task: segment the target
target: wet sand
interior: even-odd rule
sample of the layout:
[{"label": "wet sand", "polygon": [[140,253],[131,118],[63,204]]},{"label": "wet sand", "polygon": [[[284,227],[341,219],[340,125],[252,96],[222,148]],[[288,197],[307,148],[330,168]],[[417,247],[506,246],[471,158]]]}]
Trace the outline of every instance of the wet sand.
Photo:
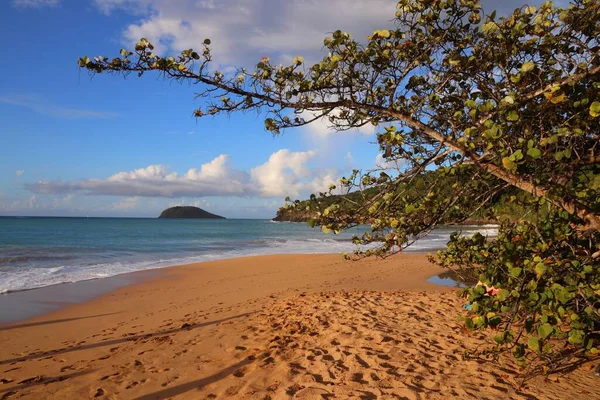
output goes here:
[{"label": "wet sand", "polygon": [[79,303],[89,300],[122,287],[142,282],[150,277],[157,276],[163,273],[162,269],[149,270],[123,274],[106,278],[59,284],[28,290],[0,294],[0,324],[4,324],[28,319],[45,314]]},{"label": "wet sand", "polygon": [[33,398],[79,399],[232,398],[238,399],[339,398],[387,399],[408,398],[565,398],[592,399],[600,392],[600,380],[591,373],[592,363],[564,376],[539,377],[522,384],[516,376],[518,369],[508,357],[496,362],[461,359],[465,351],[489,343],[491,333],[465,333],[457,319],[463,303],[450,288],[432,284],[425,281],[442,270],[427,261],[425,255],[403,254],[383,260],[343,261],[339,255],[295,255],[265,256],[207,262],[163,269],[159,273],[91,300],[66,307],[33,319],[0,326],[0,399]]}]

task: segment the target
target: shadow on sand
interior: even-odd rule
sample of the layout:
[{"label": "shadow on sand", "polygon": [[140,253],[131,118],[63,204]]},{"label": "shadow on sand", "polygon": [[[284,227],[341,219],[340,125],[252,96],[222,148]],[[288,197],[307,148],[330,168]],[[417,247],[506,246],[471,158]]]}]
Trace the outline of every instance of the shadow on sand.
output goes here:
[{"label": "shadow on sand", "polygon": [[77,346],[63,348],[41,352],[32,353],[24,356],[0,361],[0,365],[10,364],[45,357],[68,353],[76,351],[85,350],[107,346],[114,346],[114,345],[130,341],[135,341],[141,339],[150,339],[155,337],[167,335],[186,330],[190,330],[216,324],[234,319],[246,317],[253,314],[253,312],[249,312],[217,320],[194,324],[185,324],[181,327],[157,332],[132,336],[111,340]]},{"label": "shadow on sand", "polygon": [[53,320],[49,320],[36,322],[17,324],[7,324],[4,326],[0,326],[0,331],[31,327],[61,323],[79,320],[83,319],[96,318],[104,316],[119,314],[115,312],[116,313],[109,313],[87,316],[61,319]]},{"label": "shadow on sand", "polygon": [[225,378],[237,370],[255,361],[248,358],[224,369],[219,372],[207,377],[178,385],[173,387],[138,397],[136,400],[149,400],[170,398],[193,390],[198,390],[207,385],[216,382]]}]

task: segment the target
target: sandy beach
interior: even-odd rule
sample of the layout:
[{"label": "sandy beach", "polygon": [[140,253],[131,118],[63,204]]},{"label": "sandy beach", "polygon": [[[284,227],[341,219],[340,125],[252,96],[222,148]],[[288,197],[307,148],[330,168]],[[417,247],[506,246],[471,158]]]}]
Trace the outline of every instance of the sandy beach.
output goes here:
[{"label": "sandy beach", "polygon": [[516,375],[519,371],[510,358],[504,357],[498,362],[462,359],[464,352],[489,343],[491,333],[465,333],[457,319],[463,303],[451,289],[426,282],[427,278],[442,272],[421,254],[404,254],[381,260],[344,261],[338,254],[262,256],[216,261],[166,268],[135,283],[80,304],[74,304],[37,318],[0,326],[0,399],[86,399],[158,399],[167,398],[200,399],[228,398],[241,399],[355,399],[428,399],[455,398],[594,399],[600,392],[600,380],[590,371],[597,363],[587,363],[574,372],[531,379],[523,383]]}]

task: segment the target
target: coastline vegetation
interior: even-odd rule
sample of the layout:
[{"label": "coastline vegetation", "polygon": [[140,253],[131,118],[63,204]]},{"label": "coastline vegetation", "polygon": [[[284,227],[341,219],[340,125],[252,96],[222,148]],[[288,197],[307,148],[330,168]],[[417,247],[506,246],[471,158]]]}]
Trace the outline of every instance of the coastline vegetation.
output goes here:
[{"label": "coastline vegetation", "polygon": [[[377,30],[365,40],[354,40],[349,32],[335,31],[323,41],[328,54],[314,65],[305,65],[303,57],[296,57],[290,65],[275,65],[265,57],[252,69],[239,68],[233,75],[212,68],[211,41],[207,38],[200,50],[187,49],[174,56],[159,56],[150,42],[142,38],[132,51],[122,49],[119,57],[80,57],[78,65],[94,74],[106,73],[121,74],[157,72],[167,79],[200,84],[202,105],[193,112],[196,117],[250,111],[264,112],[266,130],[274,134],[324,118],[340,132],[369,124],[379,127],[378,141],[384,159],[402,165],[395,171],[355,171],[324,192],[311,197],[309,207],[317,213],[312,223],[334,233],[358,223],[369,223],[372,230],[356,240],[359,244],[381,243],[377,250],[357,250],[355,256],[387,256],[395,246],[408,246],[413,237],[422,237],[441,223],[460,222],[484,210],[500,221],[499,237],[489,242],[481,234],[468,238],[453,236],[446,249],[431,260],[448,268],[472,271],[483,284],[461,291],[471,307],[464,319],[466,330],[495,329],[494,345],[480,352],[491,356],[507,350],[532,373],[557,371],[598,355],[600,343],[600,66],[600,1],[575,0],[565,9],[548,2],[537,8],[526,5],[503,17],[482,9],[477,0],[400,0],[392,29]],[[331,194],[340,189],[351,194],[342,202]]]}]

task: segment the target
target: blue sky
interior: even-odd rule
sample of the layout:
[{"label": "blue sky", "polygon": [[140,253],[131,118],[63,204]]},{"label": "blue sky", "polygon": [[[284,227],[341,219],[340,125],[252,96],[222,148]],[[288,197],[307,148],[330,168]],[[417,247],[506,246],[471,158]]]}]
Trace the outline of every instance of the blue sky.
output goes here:
[{"label": "blue sky", "polygon": [[160,54],[197,46],[210,36],[217,66],[224,69],[232,65],[251,66],[264,56],[283,63],[300,54],[308,61],[318,59],[323,37],[337,28],[348,31],[358,38],[389,25],[395,11],[395,0],[336,0],[322,1],[234,0],[6,0],[0,3],[0,44],[4,51],[4,62],[0,64],[0,140],[2,147],[0,172],[0,215],[131,216],[157,216],[163,208],[178,204],[192,204],[231,218],[271,218],[286,196],[303,197],[326,186],[353,168],[373,169],[378,154],[374,130],[334,133],[323,123],[288,131],[276,138],[263,130],[263,118],[252,113],[195,120],[191,111],[200,104],[194,99],[194,87],[166,81],[150,75],[142,77],[91,76],[77,67],[78,56],[116,55],[121,47],[131,47],[141,36],[152,40]]}]

